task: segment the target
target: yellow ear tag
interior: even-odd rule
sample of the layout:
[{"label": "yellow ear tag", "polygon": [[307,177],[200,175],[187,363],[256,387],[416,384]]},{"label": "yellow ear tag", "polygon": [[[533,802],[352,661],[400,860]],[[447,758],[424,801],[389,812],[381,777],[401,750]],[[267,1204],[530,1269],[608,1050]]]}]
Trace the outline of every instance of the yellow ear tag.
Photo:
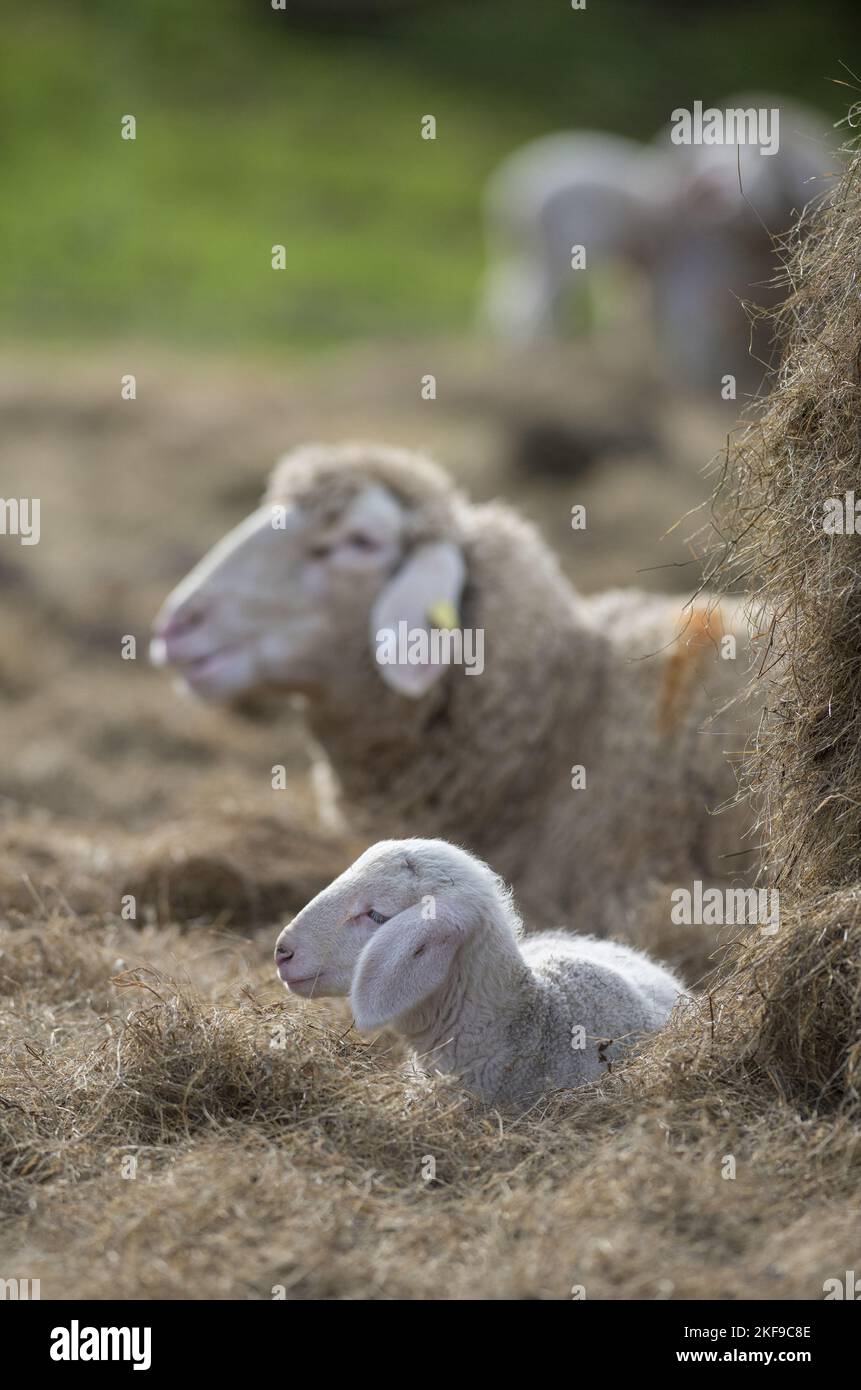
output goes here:
[{"label": "yellow ear tag", "polygon": [[427,616],[431,626],[441,630],[449,630],[458,628],[460,623],[458,612],[452,604],[445,600],[440,600],[431,606],[428,610]]}]

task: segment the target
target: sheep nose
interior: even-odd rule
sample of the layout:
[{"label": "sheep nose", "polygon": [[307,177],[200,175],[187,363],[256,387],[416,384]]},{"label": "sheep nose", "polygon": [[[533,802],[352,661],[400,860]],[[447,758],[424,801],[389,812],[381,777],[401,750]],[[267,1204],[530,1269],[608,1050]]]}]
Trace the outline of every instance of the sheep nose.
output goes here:
[{"label": "sheep nose", "polygon": [[184,635],[190,631],[202,621],[204,614],[203,607],[182,607],[173,612],[160,612],[153,621],[153,637],[165,641]]},{"label": "sheep nose", "polygon": [[291,960],[295,953],[293,948],[279,941],[276,945],[275,952],[275,960],[277,965],[280,965],[282,962]]},{"label": "sheep nose", "polygon": [[182,606],[173,612],[163,611],[156,615],[152,627],[152,639],[150,645],[150,659],[155,666],[163,666],[204,654],[206,647],[198,651],[204,636],[196,631],[201,625],[205,616],[205,609],[201,606]]}]

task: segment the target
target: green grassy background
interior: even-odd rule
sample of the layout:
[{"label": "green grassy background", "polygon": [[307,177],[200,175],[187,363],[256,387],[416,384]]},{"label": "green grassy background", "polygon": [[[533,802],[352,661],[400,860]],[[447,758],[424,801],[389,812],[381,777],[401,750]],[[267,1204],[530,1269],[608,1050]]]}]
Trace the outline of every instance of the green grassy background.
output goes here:
[{"label": "green grassy background", "polygon": [[[6,16],[0,52],[0,186],[5,207],[0,222],[0,334],[5,342],[83,342],[137,339],[230,352],[275,347],[308,349],[359,337],[395,339],[469,330],[482,262],[480,188],[495,163],[519,142],[551,129],[588,126],[649,138],[676,105],[714,101],[742,88],[776,90],[842,115],[852,94],[830,79],[849,78],[840,61],[861,69],[853,4],[699,4],[589,0],[586,12],[572,12],[566,0],[447,0],[407,6],[381,18],[322,18],[310,3],[274,13],[268,0],[60,0]],[[419,139],[419,118],[429,111],[439,120],[436,142]],[[270,246],[287,245],[288,269],[277,275],[270,267]],[[120,140],[120,117],[127,112],[137,117],[137,141]]]}]

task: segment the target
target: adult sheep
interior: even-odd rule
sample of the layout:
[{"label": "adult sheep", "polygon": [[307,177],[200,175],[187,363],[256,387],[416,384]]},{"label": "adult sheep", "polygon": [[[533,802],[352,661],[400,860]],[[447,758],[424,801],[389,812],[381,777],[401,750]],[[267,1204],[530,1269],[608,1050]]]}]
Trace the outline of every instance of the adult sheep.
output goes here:
[{"label": "adult sheep", "polygon": [[[404,450],[353,444],[301,448],[277,464],[263,505],[216,545],[167,599],[155,623],[153,659],[173,667],[192,692],[222,700],[267,684],[304,695],[308,721],[341,788],[352,827],[372,837],[411,834],[455,840],[495,863],[516,891],[531,920],[546,925],[574,908],[585,929],[603,935],[628,913],[642,922],[646,895],[658,893],[660,920],[669,916],[666,888],[737,871],[740,832],[735,814],[712,814],[736,789],[724,749],[740,749],[744,739],[737,713],[710,723],[716,709],[740,685],[747,663],[747,631],[739,612],[621,590],[586,599],[574,591],[538,532],[503,503],[472,504],[431,461]],[[484,638],[484,671],[453,664],[380,664],[378,634],[453,623]]]}]

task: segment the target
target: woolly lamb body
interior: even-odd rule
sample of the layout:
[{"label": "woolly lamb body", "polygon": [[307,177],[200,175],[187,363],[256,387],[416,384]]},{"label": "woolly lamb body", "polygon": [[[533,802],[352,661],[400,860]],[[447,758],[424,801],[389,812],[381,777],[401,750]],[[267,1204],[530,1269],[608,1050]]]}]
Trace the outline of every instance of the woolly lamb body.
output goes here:
[{"label": "woolly lamb body", "polygon": [[451,1074],[486,1104],[527,1104],[556,1089],[582,1085],[599,1077],[632,1043],[663,1026],[683,988],[671,973],[626,945],[558,932],[520,939],[522,926],[504,884],[488,867],[461,849],[441,841],[407,840],[378,843],[304,909],[279,936],[275,958],[284,984],[305,997],[349,994],[357,1025],[365,1030],[390,1025],[408,1041],[419,1068]]}]

